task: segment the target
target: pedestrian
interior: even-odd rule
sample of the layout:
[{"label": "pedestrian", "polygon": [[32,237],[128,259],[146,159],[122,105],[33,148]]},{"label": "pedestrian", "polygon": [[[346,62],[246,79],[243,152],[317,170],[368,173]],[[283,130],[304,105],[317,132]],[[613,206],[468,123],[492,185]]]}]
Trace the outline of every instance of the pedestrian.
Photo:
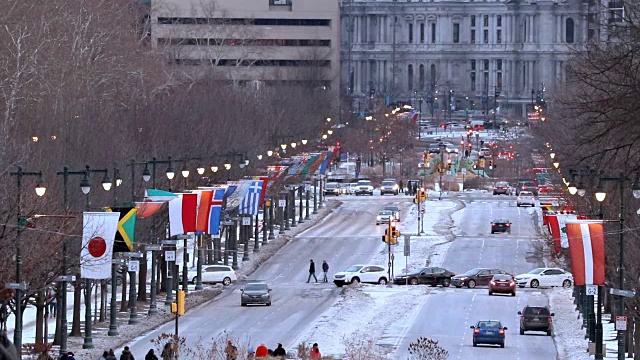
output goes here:
[{"label": "pedestrian", "polygon": [[286,357],[286,352],[281,343],[278,343],[278,345],[276,349],[274,350],[273,355],[275,357],[279,357],[277,356],[284,358]]},{"label": "pedestrian", "polygon": [[401,179],[399,182],[399,192],[404,194],[404,191],[403,182]]},{"label": "pedestrian", "polygon": [[128,346],[125,346],[123,351],[120,357],[120,360],[135,360],[134,356],[133,355],[130,351]]},{"label": "pedestrian", "polygon": [[260,344],[256,349],[255,355],[256,359],[263,358],[267,358],[265,357],[269,356],[268,349],[265,344]]},{"label": "pedestrian", "polygon": [[108,351],[105,350],[102,355],[99,359],[100,360],[107,360],[109,355]]},{"label": "pedestrian", "polygon": [[157,356],[155,354],[153,349],[150,349],[148,353],[145,356],[145,360],[159,360]]},{"label": "pedestrian", "polygon": [[329,267],[328,262],[327,264],[326,260],[323,260],[322,268],[323,272],[323,282],[327,283],[328,281],[327,272],[328,274]]},{"label": "pedestrian", "polygon": [[60,355],[58,359],[59,360],[68,360],[69,358],[68,354],[66,353],[64,353]]},{"label": "pedestrian", "polygon": [[312,276],[315,280],[316,284],[318,282],[317,278],[315,274],[315,264],[312,258],[310,261],[309,271],[309,275],[308,278],[307,283],[309,283]]},{"label": "pedestrian", "polygon": [[226,360],[237,360],[237,350],[236,346],[233,345],[231,340],[227,340],[227,345],[224,352],[225,352],[226,356]]},{"label": "pedestrian", "polygon": [[164,346],[162,353],[161,351],[161,356],[163,360],[173,360],[174,358],[174,352],[171,343],[166,343]]},{"label": "pedestrian", "polygon": [[52,318],[55,318],[57,314],[57,299],[55,290],[52,287],[49,291],[49,295],[51,298],[51,300],[49,304],[49,313]]},{"label": "pedestrian", "polygon": [[5,331],[0,331],[0,359],[17,360],[18,356],[16,348],[7,336]]},{"label": "pedestrian", "polygon": [[7,324],[8,312],[7,307],[8,306],[3,303],[0,307],[0,332],[8,330],[7,329]]},{"label": "pedestrian", "polygon": [[251,347],[249,347],[247,351],[247,360],[254,360],[255,358],[255,350]]},{"label": "pedestrian", "polygon": [[116,357],[113,349],[110,349],[108,355],[106,359],[109,360],[117,360],[117,358]]},{"label": "pedestrian", "polygon": [[67,359],[70,360],[76,360],[76,359],[73,352],[68,352],[67,355]]},{"label": "pedestrian", "polygon": [[321,354],[317,343],[314,343],[310,351],[310,359],[319,359],[323,356]]}]

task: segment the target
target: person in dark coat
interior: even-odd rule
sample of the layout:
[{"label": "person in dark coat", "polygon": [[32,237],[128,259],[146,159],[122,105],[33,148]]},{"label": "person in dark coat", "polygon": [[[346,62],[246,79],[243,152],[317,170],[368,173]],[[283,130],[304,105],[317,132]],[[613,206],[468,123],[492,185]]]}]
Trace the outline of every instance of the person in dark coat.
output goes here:
[{"label": "person in dark coat", "polygon": [[153,349],[150,349],[148,353],[145,356],[145,360],[158,360],[158,358],[155,354]]},{"label": "person in dark coat", "polygon": [[285,356],[286,358],[286,352],[281,343],[279,343],[277,347],[273,352],[272,356],[276,357],[279,356],[284,358]]},{"label": "person in dark coat", "polygon": [[170,343],[166,343],[161,354],[162,359],[165,360],[173,360],[175,355],[174,350],[173,352],[172,344]]},{"label": "person in dark coat", "polygon": [[329,266],[325,259],[324,261],[323,259],[322,269],[323,271],[323,282],[328,282],[327,274],[329,269]]},{"label": "person in dark coat", "polygon": [[5,360],[3,359],[10,360],[17,360],[18,358],[17,350],[16,348],[6,335],[6,332],[2,331],[0,333],[0,359]]},{"label": "person in dark coat", "polygon": [[134,356],[133,355],[130,351],[128,346],[125,346],[123,351],[120,357],[120,360],[135,360]]},{"label": "person in dark coat", "polygon": [[116,357],[114,352],[113,349],[110,349],[108,353],[108,356],[105,358],[108,360],[117,360],[117,357]]},{"label": "person in dark coat", "polygon": [[315,264],[312,258],[310,261],[309,271],[309,275],[308,278],[307,283],[309,283],[312,276],[315,280],[316,284],[318,282],[317,278],[315,274]]},{"label": "person in dark coat", "polygon": [[73,352],[68,352],[67,355],[67,359],[70,360],[76,360],[76,359]]}]

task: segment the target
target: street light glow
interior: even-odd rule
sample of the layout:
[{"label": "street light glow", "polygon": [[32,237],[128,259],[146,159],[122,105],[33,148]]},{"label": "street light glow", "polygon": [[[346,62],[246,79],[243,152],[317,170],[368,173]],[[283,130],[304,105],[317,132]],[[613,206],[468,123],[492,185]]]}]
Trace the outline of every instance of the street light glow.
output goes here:
[{"label": "street light glow", "polygon": [[269,157],[273,155],[273,151],[272,150],[268,150],[267,152],[267,156],[269,156]]},{"label": "street light glow", "polygon": [[205,168],[201,165],[200,164],[197,168],[197,171],[199,175],[203,175],[205,171]]},{"label": "street light glow", "polygon": [[263,156],[262,154],[258,154],[257,156],[258,160],[262,160]]},{"label": "street light glow", "polygon": [[296,148],[297,144],[296,142],[292,142],[291,145],[292,148]]},{"label": "street light glow", "polygon": [[305,145],[307,144],[307,139],[302,139],[301,142],[304,146]]},{"label": "street light glow", "polygon": [[553,153],[550,153],[551,160],[552,159],[556,158],[555,157],[555,153],[551,152]]},{"label": "street light glow", "polygon": [[554,162],[553,165],[556,169],[559,167],[559,162]]},{"label": "street light glow", "polygon": [[281,150],[286,150],[287,146],[287,144],[283,144],[285,143],[281,144],[280,147],[283,149]]},{"label": "street light glow", "polygon": [[42,182],[38,181],[38,182],[35,188],[35,193],[36,191],[37,196],[41,197],[45,194],[46,190],[46,188]]},{"label": "street light glow", "polygon": [[216,172],[218,171],[218,166],[211,166],[211,171],[215,173]]}]

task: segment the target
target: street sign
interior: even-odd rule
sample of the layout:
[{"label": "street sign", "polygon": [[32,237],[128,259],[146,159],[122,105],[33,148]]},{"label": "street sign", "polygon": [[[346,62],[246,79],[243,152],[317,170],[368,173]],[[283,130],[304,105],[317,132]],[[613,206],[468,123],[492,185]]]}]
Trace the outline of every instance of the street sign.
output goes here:
[{"label": "street sign", "polygon": [[220,225],[229,226],[235,225],[234,224],[234,222],[232,221],[221,221]]},{"label": "street sign", "polygon": [[611,288],[610,290],[610,294],[612,295],[626,297],[634,297],[636,293],[635,294],[635,290],[624,290]]},{"label": "street sign", "polygon": [[625,316],[616,316],[615,326],[615,330],[618,331],[626,331],[627,329],[627,317]]},{"label": "street sign", "polygon": [[213,233],[212,238],[217,239],[221,238],[221,236],[218,232],[218,234],[214,234]]},{"label": "street sign", "polygon": [[177,245],[178,240],[161,240],[161,244],[164,245],[173,245],[173,246]]},{"label": "street sign", "polygon": [[598,294],[598,286],[596,285],[595,285],[590,284],[586,285],[586,295],[591,296],[597,296]]},{"label": "street sign", "polygon": [[145,248],[146,251],[160,251],[162,250],[162,246],[158,245],[146,245]]},{"label": "street sign", "polygon": [[62,281],[71,282],[75,281],[76,277],[73,275],[67,275],[65,276],[59,276],[57,277],[57,281],[64,282]]},{"label": "street sign", "polygon": [[140,262],[137,260],[130,260],[128,264],[128,271],[135,272],[139,272],[140,268]]},{"label": "street sign", "polygon": [[251,218],[249,217],[243,217],[242,220],[242,225],[248,226],[246,225],[251,225]]},{"label": "street sign", "polygon": [[286,207],[286,200],[281,199],[281,200],[278,201],[278,206],[283,208]]},{"label": "street sign", "polygon": [[446,173],[446,175],[452,175],[452,174],[451,170],[447,170]]},{"label": "street sign", "polygon": [[128,253],[129,258],[142,258],[143,256],[143,254],[139,252],[130,252],[132,253]]},{"label": "street sign", "polygon": [[182,235],[178,235],[174,236],[176,239],[181,240],[189,239],[193,238],[193,234],[186,234]]},{"label": "street sign", "polygon": [[411,235],[406,235],[405,233],[404,238],[404,256],[410,256],[410,239]]},{"label": "street sign", "polygon": [[172,250],[168,251],[165,251],[165,260],[168,261],[175,261],[176,259],[176,252]]},{"label": "street sign", "polygon": [[27,290],[28,286],[26,283],[6,283],[5,282],[4,287],[8,289],[21,290]]},{"label": "street sign", "polygon": [[462,168],[461,171],[461,172],[464,176],[465,174],[466,176],[467,170],[466,168]]}]

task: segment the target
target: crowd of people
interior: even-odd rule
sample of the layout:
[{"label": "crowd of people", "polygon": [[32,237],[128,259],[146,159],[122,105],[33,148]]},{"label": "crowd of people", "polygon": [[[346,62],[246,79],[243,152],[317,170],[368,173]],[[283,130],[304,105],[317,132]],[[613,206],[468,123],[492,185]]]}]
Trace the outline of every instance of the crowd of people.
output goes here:
[{"label": "crowd of people", "polygon": [[[286,351],[281,343],[278,343],[276,349],[270,349],[264,344],[260,344],[257,348],[249,347],[247,350],[247,360],[251,360],[272,357],[279,357],[283,359],[287,357]],[[238,350],[231,340],[228,340],[225,350],[226,360],[238,360]],[[309,359],[320,359],[322,356],[320,352],[318,344],[314,343],[309,353]]]}]

